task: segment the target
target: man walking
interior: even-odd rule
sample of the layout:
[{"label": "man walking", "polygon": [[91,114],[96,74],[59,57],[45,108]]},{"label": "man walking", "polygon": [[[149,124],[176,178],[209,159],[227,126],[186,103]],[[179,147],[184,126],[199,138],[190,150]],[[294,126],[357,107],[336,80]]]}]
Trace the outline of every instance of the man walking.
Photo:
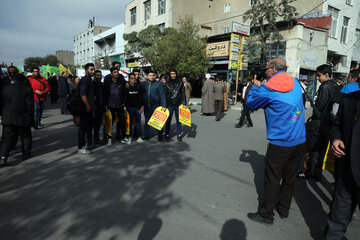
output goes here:
[{"label": "man walking", "polygon": [[30,70],[32,71],[32,76],[28,78],[33,90],[34,94],[34,129],[38,129],[39,126],[42,126],[41,121],[42,116],[44,107],[44,102],[49,91],[50,91],[50,87],[47,80],[43,77],[40,75],[40,71],[38,67],[34,67]]},{"label": "man walking", "polygon": [[306,148],[305,127],[305,113],[302,98],[301,86],[297,81],[286,73],[286,64],[284,60],[276,58],[269,61],[267,65],[265,74],[270,79],[262,86],[260,81],[256,79],[256,74],[253,80],[254,85],[250,90],[247,99],[247,107],[251,110],[255,110],[260,108],[264,108],[265,115],[267,126],[267,137],[270,141],[265,158],[264,195],[263,201],[256,213],[249,213],[248,218],[256,222],[269,225],[273,224],[274,218],[274,214],[273,210],[276,208],[281,218],[287,218],[289,214],[296,178],[297,169],[304,156]]},{"label": "man walking", "polygon": [[1,100],[4,104],[3,109],[2,126],[3,124],[3,135],[0,150],[0,158],[1,156],[0,166],[2,167],[7,165],[7,160],[11,149],[16,143],[19,135],[22,143],[22,156],[23,160],[28,159],[31,155],[32,140],[31,129],[34,119],[34,108],[33,91],[31,87],[26,84],[26,77],[21,74],[16,73],[12,78],[15,83],[6,85],[1,91],[3,92],[3,96]]},{"label": "man walking", "polygon": [[241,117],[240,115],[239,123],[235,125],[236,128],[240,128],[244,125],[243,124],[246,116],[248,123],[248,127],[253,127],[253,124],[250,115],[250,111],[248,108],[246,103],[249,92],[253,85],[248,79],[244,79],[243,84],[241,96],[241,102],[243,103],[243,107]]},{"label": "man walking", "polygon": [[342,98],[339,109],[336,116],[331,134],[332,150],[335,155],[338,159],[336,160],[335,183],[335,192],[333,198],[332,207],[328,216],[327,225],[324,230],[324,234],[323,239],[330,240],[334,240],[343,239],[348,225],[351,221],[353,213],[356,207],[360,205],[360,151],[359,147],[360,143],[360,91],[353,91]]},{"label": "man walking", "polygon": [[190,102],[189,102],[191,97],[192,87],[186,76],[185,75],[182,79],[183,83],[184,83],[186,98],[186,105],[189,106]]},{"label": "man walking", "polygon": [[215,111],[215,100],[214,91],[215,93],[214,85],[214,81],[210,78],[212,78],[210,74],[206,74],[206,81],[205,81],[201,91],[202,95],[201,93],[202,102],[201,111],[204,115],[209,115],[214,113]]},{"label": "man walking", "polygon": [[[148,125],[148,121],[149,121],[153,113],[157,107],[162,106],[162,111],[166,111],[166,99],[164,91],[164,87],[162,83],[155,81],[155,72],[152,70],[150,70],[147,75],[147,79],[145,82],[141,82],[141,87],[143,91],[144,113],[145,117],[144,134],[144,140],[149,140],[150,136],[150,126]],[[158,132],[158,141],[161,142],[162,140],[162,130]]]},{"label": "man walking", "polygon": [[[315,105],[320,114],[320,116],[317,115],[314,109],[312,116],[312,121],[320,121],[319,131],[319,135],[316,144],[315,149],[308,149],[307,156],[304,162],[304,171],[297,174],[298,178],[313,178],[317,181],[321,181],[323,160],[326,152],[330,137],[330,131],[331,131],[333,116],[332,118],[331,113],[332,107],[335,102],[337,93],[339,89],[336,81],[332,79],[332,71],[331,66],[324,64],[317,68],[317,79],[321,84],[318,91],[316,100]],[[314,171],[312,174],[313,154],[315,152],[319,152],[317,162]]]},{"label": "man walking", "polygon": [[59,95],[60,100],[60,104],[61,114],[66,114],[67,110],[67,100],[69,96],[70,92],[69,91],[69,85],[67,79],[67,73],[65,72],[63,72],[61,77],[59,77],[58,95]]},{"label": "man walking", "polygon": [[166,128],[165,132],[166,136],[166,141],[170,141],[170,136],[171,122],[173,114],[175,113],[176,122],[177,128],[177,139],[180,143],[182,140],[182,129],[181,124],[179,121],[179,107],[182,103],[186,108],[186,101],[185,90],[183,82],[179,79],[177,77],[177,73],[175,69],[171,69],[169,72],[169,76],[170,76],[169,80],[165,83],[165,89],[166,101],[169,112],[169,116],[166,123]]},{"label": "man walking", "polygon": [[[111,76],[111,81],[104,81],[104,100],[105,110],[109,109],[111,112],[113,123],[116,117],[119,119],[116,125],[116,139],[121,141],[121,143],[125,143],[130,144],[129,140],[125,136],[126,131],[125,127],[126,127],[125,119],[124,108],[126,101],[126,83],[122,75],[120,76],[118,68],[114,67],[110,68]],[[112,146],[112,141],[111,136],[108,136],[108,146]]]},{"label": "man walking", "polygon": [[89,128],[91,123],[92,117],[96,108],[94,100],[94,88],[92,78],[95,73],[94,63],[87,63],[85,66],[85,76],[81,78],[78,88],[79,88],[79,93],[84,104],[87,110],[81,113],[80,114],[80,123],[78,133],[78,154],[87,154],[91,153],[85,145],[85,135]]},{"label": "man walking", "polygon": [[218,121],[220,120],[220,114],[224,107],[224,94],[226,91],[226,86],[223,81],[216,80],[214,87],[215,93],[215,120]]}]

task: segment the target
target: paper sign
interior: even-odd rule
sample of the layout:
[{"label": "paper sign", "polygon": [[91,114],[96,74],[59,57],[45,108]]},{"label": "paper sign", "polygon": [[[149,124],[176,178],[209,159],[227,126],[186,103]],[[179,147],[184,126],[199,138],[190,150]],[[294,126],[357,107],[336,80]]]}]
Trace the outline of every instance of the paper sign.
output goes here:
[{"label": "paper sign", "polygon": [[189,109],[188,108],[184,108],[183,104],[182,106],[181,104],[179,107],[179,121],[183,124],[191,127],[191,113]]},{"label": "paper sign", "polygon": [[106,134],[110,137],[112,136],[112,116],[110,110],[107,110],[107,111],[103,113],[104,130]]},{"label": "paper sign", "polygon": [[157,107],[152,115],[152,116],[148,122],[148,125],[158,130],[161,130],[165,124],[169,116],[169,111],[167,108],[165,112],[161,111],[162,107]]}]

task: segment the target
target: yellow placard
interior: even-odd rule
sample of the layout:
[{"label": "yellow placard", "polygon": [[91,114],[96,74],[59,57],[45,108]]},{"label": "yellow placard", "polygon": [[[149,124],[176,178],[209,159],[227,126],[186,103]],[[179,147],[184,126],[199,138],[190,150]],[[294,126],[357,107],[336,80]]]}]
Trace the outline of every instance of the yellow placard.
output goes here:
[{"label": "yellow placard", "polygon": [[322,168],[323,170],[325,169],[330,171],[334,171],[335,166],[335,162],[336,158],[334,154],[330,150],[330,141],[329,141],[326,152],[324,159]]},{"label": "yellow placard", "polygon": [[191,113],[189,109],[184,107],[185,106],[181,105],[179,107],[179,119],[180,123],[182,123],[183,124],[191,127]]},{"label": "yellow placard", "polygon": [[167,108],[165,112],[161,111],[162,107],[157,107],[152,115],[152,116],[148,122],[148,125],[158,130],[161,130],[165,124],[169,116],[169,111]]},{"label": "yellow placard", "polygon": [[112,136],[112,115],[110,111],[111,110],[107,110],[107,111],[103,113],[104,130],[106,134],[110,137]]},{"label": "yellow placard", "polygon": [[129,68],[134,68],[139,67],[139,62],[132,62],[127,64]]}]

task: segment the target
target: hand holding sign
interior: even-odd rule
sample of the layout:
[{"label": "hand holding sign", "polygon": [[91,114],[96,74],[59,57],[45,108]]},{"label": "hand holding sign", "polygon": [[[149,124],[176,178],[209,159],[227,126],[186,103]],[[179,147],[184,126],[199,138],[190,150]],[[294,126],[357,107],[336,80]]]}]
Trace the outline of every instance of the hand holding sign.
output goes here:
[{"label": "hand holding sign", "polygon": [[185,106],[184,105],[180,105],[179,108],[179,121],[183,124],[191,127],[191,113],[189,109]]}]

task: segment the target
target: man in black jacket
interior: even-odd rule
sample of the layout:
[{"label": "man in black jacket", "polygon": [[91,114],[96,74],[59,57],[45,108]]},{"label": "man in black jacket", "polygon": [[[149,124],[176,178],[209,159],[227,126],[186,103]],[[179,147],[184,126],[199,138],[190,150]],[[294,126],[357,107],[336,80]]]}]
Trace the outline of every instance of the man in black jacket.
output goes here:
[{"label": "man in black jacket", "polygon": [[181,124],[179,121],[179,107],[182,103],[186,108],[186,97],[185,90],[183,82],[179,79],[177,77],[177,73],[175,69],[171,69],[169,72],[169,76],[170,76],[169,80],[166,82],[165,86],[165,90],[166,100],[168,108],[170,114],[166,123],[166,128],[165,132],[166,136],[166,141],[170,141],[170,129],[172,117],[175,111],[175,115],[177,127],[177,139],[180,143],[182,140],[182,135],[181,137],[182,129]]},{"label": "man in black jacket", "polygon": [[[336,81],[332,79],[332,71],[331,66],[324,64],[317,67],[317,79],[321,84],[317,93],[317,98],[315,104],[316,108],[320,113],[320,119],[314,111],[312,115],[312,121],[320,120],[320,121],[319,134],[316,145],[316,148],[311,151],[309,148],[307,156],[304,162],[304,172],[299,172],[297,176],[299,178],[309,178],[311,177],[318,181],[321,181],[323,160],[326,152],[327,147],[330,137],[330,132],[332,125],[333,117],[331,117],[331,113],[332,107],[335,102],[336,96],[339,90],[339,88]],[[313,151],[318,151],[318,159],[313,173],[311,173],[312,166],[313,160]]]},{"label": "man in black jacket", "polygon": [[102,73],[100,70],[96,70],[95,73],[93,81],[94,89],[94,100],[96,108],[89,127],[87,133],[88,146],[92,146],[90,145],[95,144],[97,145],[100,144],[100,140],[99,133],[102,121],[103,114],[104,110],[103,89],[103,83],[101,82],[102,78]]},{"label": "man in black jacket", "polygon": [[335,119],[331,135],[332,150],[336,157],[338,157],[335,164],[335,193],[333,197],[332,207],[329,215],[328,216],[327,225],[324,231],[324,239],[328,240],[343,239],[345,233],[348,225],[351,221],[352,215],[357,205],[360,205],[360,119],[360,90],[352,93],[345,95],[341,101],[340,106]]},{"label": "man in black jacket", "polygon": [[[57,93],[60,98],[60,106],[61,114],[66,114],[67,110],[67,100],[70,94],[69,85],[67,81],[67,73],[65,72],[63,72],[61,77],[59,77],[58,91]],[[55,85],[54,81],[53,79],[49,79],[50,85],[51,83],[54,87]],[[51,87],[51,84],[50,87],[51,91],[53,91]],[[51,96],[51,97],[53,101],[53,96]],[[52,93],[51,93],[52,95],[54,94]],[[56,104],[56,101],[55,102]]]},{"label": "man in black jacket", "polygon": [[0,150],[0,158],[1,156],[0,166],[6,166],[10,150],[16,143],[18,137],[19,135],[22,143],[22,156],[24,161],[31,156],[31,147],[32,143],[31,126],[33,125],[34,115],[33,89],[26,84],[26,77],[18,73],[12,77],[14,83],[6,86],[2,89],[3,93],[3,98],[0,100],[4,103],[2,120],[3,128],[3,137]]},{"label": "man in black jacket", "polygon": [[[125,135],[126,131],[125,127],[126,127],[125,121],[124,108],[126,101],[126,83],[123,77],[119,72],[118,68],[114,67],[110,68],[111,76],[111,80],[105,79],[104,84],[104,100],[105,110],[109,109],[111,111],[113,122],[117,115],[118,121],[116,125],[116,139],[121,141],[121,143],[125,143],[129,144],[130,143],[128,139]],[[110,136],[108,136],[108,146],[112,146],[112,140]]]},{"label": "man in black jacket", "polygon": [[137,81],[135,74],[131,73],[130,73],[128,77],[129,77],[129,84],[126,93],[127,94],[126,101],[126,107],[130,117],[130,137],[128,137],[129,142],[131,142],[132,126],[133,121],[135,118],[136,122],[136,130],[137,142],[140,143],[144,143],[144,141],[141,137],[141,115],[144,110],[143,95],[143,91],[140,85]]}]

